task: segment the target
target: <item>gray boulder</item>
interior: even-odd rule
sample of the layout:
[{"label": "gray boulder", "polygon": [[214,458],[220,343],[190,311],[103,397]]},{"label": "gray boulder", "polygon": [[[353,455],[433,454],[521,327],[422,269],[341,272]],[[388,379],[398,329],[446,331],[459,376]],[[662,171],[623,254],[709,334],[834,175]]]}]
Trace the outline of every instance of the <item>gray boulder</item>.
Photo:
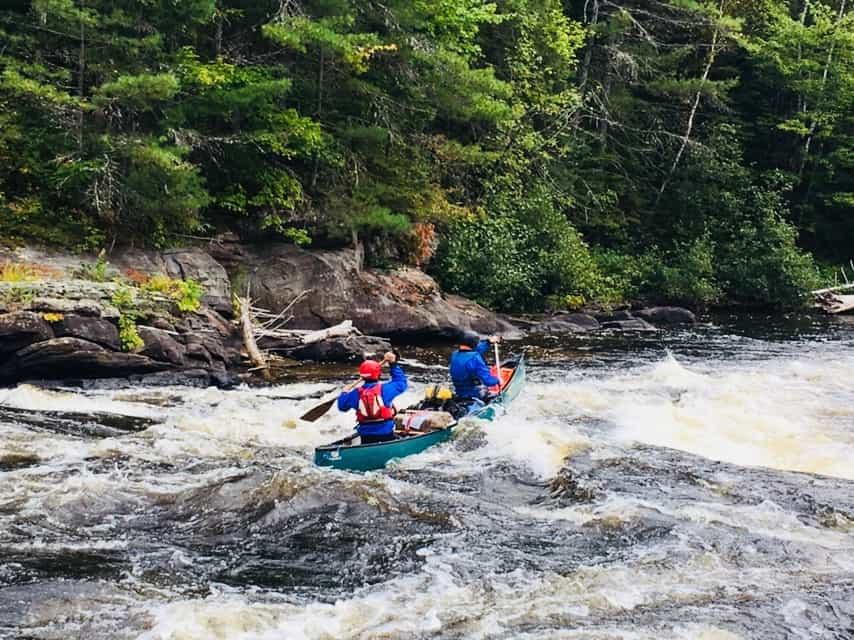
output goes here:
[{"label": "gray boulder", "polygon": [[631,318],[633,319],[618,320],[605,322],[601,324],[601,328],[610,330],[643,332],[658,331],[655,327],[644,320],[639,318]]},{"label": "gray boulder", "polygon": [[50,379],[65,378],[87,378],[124,376],[136,373],[145,373],[166,369],[169,365],[157,362],[143,355],[109,351],[92,342],[78,338],[64,337],[51,339],[33,344],[20,350],[0,370],[0,379],[20,379],[24,377],[41,377]]},{"label": "gray boulder", "polygon": [[0,358],[7,356],[31,344],[50,339],[54,337],[53,329],[39,314],[26,311],[21,311],[0,315]]},{"label": "gray boulder", "polygon": [[205,292],[201,301],[225,316],[231,316],[233,312],[232,308],[230,283],[225,268],[208,254],[199,248],[169,250],[163,253],[167,273],[171,278],[192,279],[201,284]]},{"label": "gray boulder", "polygon": [[204,250],[195,247],[174,249],[160,252],[126,248],[118,250],[109,256],[110,262],[118,267],[126,275],[141,274],[147,276],[165,274],[172,278],[191,279],[199,283],[204,289],[203,302],[228,317],[232,315],[231,296],[231,288],[226,269]]},{"label": "gray boulder", "polygon": [[632,320],[634,317],[630,311],[626,310],[618,310],[610,312],[598,313],[595,316],[599,322],[607,322],[628,320]]},{"label": "gray boulder", "polygon": [[321,329],[349,319],[365,334],[411,338],[456,336],[461,330],[469,329],[482,333],[499,333],[516,330],[512,325],[476,303],[457,296],[443,294],[434,280],[419,270],[406,267],[389,271],[362,270],[361,256],[353,250],[327,251],[307,251],[294,245],[278,244],[246,257],[236,274],[238,280],[251,279],[252,296],[258,299],[259,306],[277,313],[301,296],[289,313],[293,318],[289,326],[307,329]]},{"label": "gray boulder", "polygon": [[375,336],[352,335],[343,337],[335,337],[307,345],[303,345],[299,337],[295,336],[267,337],[259,338],[258,345],[261,349],[296,360],[310,360],[318,362],[355,362],[360,361],[367,355],[381,354],[392,349],[391,343],[386,339]]},{"label": "gray boulder", "polygon": [[641,309],[635,312],[636,316],[656,325],[693,325],[698,322],[694,313],[687,309],[679,307],[664,306]]},{"label": "gray boulder", "polygon": [[137,330],[145,345],[141,351],[141,355],[147,356],[157,361],[166,362],[179,366],[184,364],[184,355],[186,351],[185,347],[176,340],[171,334],[164,330],[149,326],[139,325]]},{"label": "gray boulder", "polygon": [[95,317],[90,317],[74,314],[67,314],[59,321],[54,324],[54,331],[58,337],[69,337],[80,338],[116,350],[120,350],[120,341],[117,327],[107,320]]},{"label": "gray boulder", "polygon": [[560,314],[534,325],[530,330],[535,333],[570,333],[592,331],[600,328],[600,323],[591,315],[580,313],[570,313],[568,314]]},{"label": "gray boulder", "polygon": [[391,343],[387,340],[373,336],[361,336],[354,335],[345,337],[333,338],[311,344],[299,346],[284,353],[289,357],[299,360],[312,360],[318,362],[359,362],[364,359],[366,355],[382,354],[391,349]]},{"label": "gray boulder", "polygon": [[191,369],[169,370],[152,373],[130,375],[127,379],[130,384],[137,386],[187,386],[203,388],[213,386],[223,389],[230,389],[242,383],[240,378],[233,374],[219,370],[195,368]]}]

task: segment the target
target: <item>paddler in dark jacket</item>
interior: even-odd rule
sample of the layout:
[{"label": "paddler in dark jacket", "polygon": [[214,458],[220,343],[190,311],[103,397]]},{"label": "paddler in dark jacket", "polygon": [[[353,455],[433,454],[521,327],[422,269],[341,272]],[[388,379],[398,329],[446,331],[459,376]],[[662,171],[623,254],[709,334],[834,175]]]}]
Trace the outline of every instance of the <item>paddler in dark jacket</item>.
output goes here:
[{"label": "paddler in dark jacket", "polygon": [[492,374],[482,355],[488,351],[490,344],[501,340],[497,336],[493,336],[486,340],[480,340],[478,334],[467,330],[462,335],[458,349],[451,356],[449,370],[456,396],[460,398],[473,399],[485,399],[488,394],[487,388],[499,384],[499,379]]},{"label": "paddler in dark jacket", "polygon": [[[404,392],[408,385],[407,378],[397,360],[397,355],[393,352],[387,352],[381,363],[374,360],[366,360],[359,366],[359,374],[364,383],[358,388],[342,392],[338,398],[337,405],[340,411],[357,410],[357,428],[362,444],[366,444],[394,440],[394,416],[396,412],[392,403],[394,398]],[[379,382],[383,363],[389,363],[391,380],[384,383]]]}]

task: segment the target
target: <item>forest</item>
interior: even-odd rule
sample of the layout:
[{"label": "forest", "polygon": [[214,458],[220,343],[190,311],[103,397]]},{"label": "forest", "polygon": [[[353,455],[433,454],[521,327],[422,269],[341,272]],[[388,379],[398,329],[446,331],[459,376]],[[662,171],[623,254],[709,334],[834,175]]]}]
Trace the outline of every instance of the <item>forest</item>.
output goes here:
[{"label": "forest", "polygon": [[854,256],[854,17],[851,0],[227,0],[6,0],[0,9],[0,242],[40,242],[74,251],[98,251],[124,242],[161,248],[230,231],[248,242],[287,241],[310,247],[346,247],[363,242],[370,265],[381,268],[404,264],[423,267],[445,287],[499,310],[533,311],[640,300],[704,307],[728,305],[789,307]]}]

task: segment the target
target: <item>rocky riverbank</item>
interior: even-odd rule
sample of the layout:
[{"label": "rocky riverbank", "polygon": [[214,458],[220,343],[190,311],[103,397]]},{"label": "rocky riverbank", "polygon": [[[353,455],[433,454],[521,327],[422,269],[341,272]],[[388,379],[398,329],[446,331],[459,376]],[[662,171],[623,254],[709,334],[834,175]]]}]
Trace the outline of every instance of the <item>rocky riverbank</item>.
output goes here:
[{"label": "rocky riverbank", "polygon": [[[695,323],[692,312],[671,307],[594,314],[562,313],[547,317],[510,318],[497,315],[471,301],[443,293],[433,279],[412,267],[380,272],[364,268],[363,255],[354,251],[307,251],[293,245],[249,246],[224,239],[204,246],[165,251],[117,250],[106,259],[85,258],[25,248],[0,253],[0,262],[25,277],[0,283],[0,384],[39,379],[127,378],[132,382],[231,386],[248,367],[233,307],[233,291],[250,295],[258,306],[288,318],[287,328],[309,330],[322,329],[350,319],[358,331],[306,344],[299,336],[260,338],[262,349],[295,360],[350,362],[390,347],[390,340],[400,343],[449,340],[465,329],[517,338],[526,333],[558,333],[605,330],[650,332],[663,325]],[[198,299],[188,304],[149,284],[158,278],[167,283],[199,283]]]}]

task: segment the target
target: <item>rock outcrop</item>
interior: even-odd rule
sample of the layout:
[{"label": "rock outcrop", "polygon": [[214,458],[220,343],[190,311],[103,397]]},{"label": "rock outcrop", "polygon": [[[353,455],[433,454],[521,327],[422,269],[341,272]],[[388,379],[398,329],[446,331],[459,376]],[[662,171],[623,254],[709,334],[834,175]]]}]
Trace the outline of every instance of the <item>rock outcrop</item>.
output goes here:
[{"label": "rock outcrop", "polygon": [[208,384],[232,384],[237,380],[232,372],[240,365],[240,339],[234,327],[214,310],[204,307],[197,312],[181,314],[172,299],[160,294],[136,290],[134,308],[139,334],[145,344],[134,353],[123,352],[118,324],[121,313],[113,304],[114,296],[123,285],[69,279],[0,284],[0,383],[12,383],[27,379],[75,379],[124,377],[170,371],[178,381],[182,371],[206,371]]},{"label": "rock outcrop", "polygon": [[15,352],[34,343],[52,339],[55,335],[51,327],[39,314],[28,311],[21,311],[0,315],[0,358],[6,357]]},{"label": "rock outcrop", "polygon": [[641,309],[634,312],[634,315],[655,325],[693,325],[697,323],[696,315],[689,310],[679,307],[663,306]]},{"label": "rock outcrop", "polygon": [[362,333],[408,340],[450,337],[469,329],[483,333],[513,332],[514,327],[480,305],[457,296],[443,294],[435,281],[421,271],[405,267],[388,271],[364,270],[357,252],[351,251],[307,251],[293,245],[279,244],[254,253],[247,249],[235,269],[235,279],[243,286],[250,279],[252,295],[262,307],[277,313],[299,298],[289,312],[293,317],[291,326],[317,330],[350,319]]},{"label": "rock outcrop", "polygon": [[557,314],[532,326],[530,330],[535,333],[549,333],[584,332],[597,330],[601,327],[599,321],[594,317],[590,315],[582,313],[568,313],[566,314]]},{"label": "rock outcrop", "polygon": [[169,249],[162,252],[127,249],[119,250],[110,256],[110,262],[120,269],[121,273],[138,272],[144,275],[163,274],[176,279],[191,279],[201,284],[204,290],[203,303],[226,317],[230,317],[232,313],[231,288],[228,274],[223,266],[208,253],[200,248]]},{"label": "rock outcrop", "polygon": [[0,367],[0,379],[7,378],[25,379],[30,378],[77,378],[125,376],[136,373],[144,373],[167,369],[168,365],[139,354],[126,353],[109,350],[93,342],[77,338],[63,337],[37,342],[18,351]]},{"label": "rock outcrop", "polygon": [[602,329],[610,330],[642,332],[656,331],[656,328],[652,325],[644,320],[639,318],[627,318],[625,319],[608,321],[601,323]]},{"label": "rock outcrop", "polygon": [[[679,307],[655,307],[634,312],[623,310],[600,314],[557,313],[545,318],[513,319],[514,324],[469,300],[442,292],[433,279],[417,269],[365,270],[362,255],[353,249],[308,251],[290,244],[275,244],[260,248],[238,244],[234,238],[199,248],[177,249],[162,252],[126,249],[110,254],[105,276],[126,283],[79,280],[68,274],[79,273],[81,258],[22,249],[13,258],[37,264],[57,277],[33,283],[0,283],[0,384],[31,378],[70,378],[125,377],[150,383],[231,384],[242,364],[242,338],[233,320],[232,284],[242,296],[248,288],[256,305],[289,318],[288,328],[304,330],[326,329],[348,320],[359,330],[356,334],[331,336],[306,344],[299,335],[260,338],[259,347],[291,359],[346,362],[390,349],[389,339],[405,342],[455,338],[462,330],[518,336],[524,331],[550,334],[587,332],[601,329],[621,331],[655,331],[655,326],[695,324],[695,314]],[[200,310],[182,314],[175,300],[165,294],[135,289],[134,317],[143,346],[130,353],[122,351],[116,295],[129,281],[142,282],[156,274],[197,281],[205,289]]]},{"label": "rock outcrop", "polygon": [[54,332],[58,337],[69,337],[83,339],[113,350],[120,350],[121,346],[118,329],[114,323],[103,318],[71,314],[64,314],[61,319],[53,324]]}]

